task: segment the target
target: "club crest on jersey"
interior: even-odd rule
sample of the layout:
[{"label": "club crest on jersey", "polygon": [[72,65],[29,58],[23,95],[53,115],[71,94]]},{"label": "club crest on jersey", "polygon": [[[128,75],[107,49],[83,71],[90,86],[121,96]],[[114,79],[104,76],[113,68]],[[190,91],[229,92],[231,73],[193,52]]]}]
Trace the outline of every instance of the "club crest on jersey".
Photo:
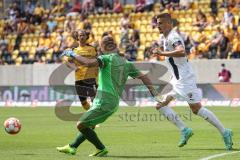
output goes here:
[{"label": "club crest on jersey", "polygon": [[190,100],[195,100],[193,98],[193,94],[192,93],[188,93],[188,96]]}]

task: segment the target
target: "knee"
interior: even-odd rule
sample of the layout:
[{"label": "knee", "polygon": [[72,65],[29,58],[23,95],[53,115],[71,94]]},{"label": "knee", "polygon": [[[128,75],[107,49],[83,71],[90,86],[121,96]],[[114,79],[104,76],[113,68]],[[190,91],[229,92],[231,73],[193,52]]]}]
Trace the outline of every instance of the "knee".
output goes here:
[{"label": "knee", "polygon": [[201,107],[201,103],[197,103],[193,104],[189,104],[190,107],[193,113],[197,115],[202,106]]},{"label": "knee", "polygon": [[192,112],[196,115],[198,114],[198,110],[193,110],[192,108]]},{"label": "knee", "polygon": [[85,110],[89,110],[90,106],[90,104],[86,101],[88,100],[83,100],[85,101],[81,101],[82,106]]},{"label": "knee", "polygon": [[81,121],[78,121],[77,124],[77,129],[80,131],[85,128],[85,127]]},{"label": "knee", "polygon": [[199,110],[199,108],[191,108],[192,112],[196,115],[198,114]]},{"label": "knee", "polygon": [[162,102],[160,103],[158,103],[156,107],[157,111],[158,110],[163,107],[168,105],[165,104],[167,103]]}]

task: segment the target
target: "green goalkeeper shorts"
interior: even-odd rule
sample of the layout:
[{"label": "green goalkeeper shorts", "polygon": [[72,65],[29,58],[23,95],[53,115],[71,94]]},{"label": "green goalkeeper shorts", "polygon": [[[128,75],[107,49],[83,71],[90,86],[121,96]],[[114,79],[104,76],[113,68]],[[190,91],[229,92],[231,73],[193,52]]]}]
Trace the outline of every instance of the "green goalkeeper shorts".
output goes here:
[{"label": "green goalkeeper shorts", "polygon": [[[96,125],[100,123],[102,123],[108,118],[117,110],[118,106],[118,105],[113,106],[113,103],[106,103],[102,102],[100,103],[93,103],[93,106],[86,112],[81,116],[79,120],[83,123],[84,126],[88,127]],[[106,108],[109,108],[109,110],[106,110]]]}]

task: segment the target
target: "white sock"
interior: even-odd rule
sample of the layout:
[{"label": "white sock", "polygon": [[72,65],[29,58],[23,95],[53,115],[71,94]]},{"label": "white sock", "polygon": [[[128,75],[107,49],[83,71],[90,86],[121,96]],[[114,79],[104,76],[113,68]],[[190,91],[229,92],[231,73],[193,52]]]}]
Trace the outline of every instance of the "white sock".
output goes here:
[{"label": "white sock", "polygon": [[201,107],[199,111],[198,110],[198,115],[204,119],[217,128],[222,135],[223,135],[223,134],[225,130],[224,126],[222,124],[219,120],[214,113],[207,109],[208,108]]},{"label": "white sock", "polygon": [[180,129],[181,131],[185,128],[186,128],[185,124],[184,123],[180,118],[174,111],[173,109],[167,106],[163,106],[165,107],[161,107],[159,110],[165,117]]}]

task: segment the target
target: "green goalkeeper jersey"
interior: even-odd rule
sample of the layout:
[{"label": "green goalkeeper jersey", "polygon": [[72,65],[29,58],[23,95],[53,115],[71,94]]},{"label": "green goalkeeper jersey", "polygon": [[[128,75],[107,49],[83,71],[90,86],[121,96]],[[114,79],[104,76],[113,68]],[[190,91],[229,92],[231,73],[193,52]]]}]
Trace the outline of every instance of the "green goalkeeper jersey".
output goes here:
[{"label": "green goalkeeper jersey", "polygon": [[[94,100],[94,109],[98,106],[102,108],[104,108],[104,105],[95,105],[98,103],[106,103],[110,104],[111,103],[114,108],[118,106],[120,97],[125,87],[126,82],[129,76],[133,78],[135,78],[139,76],[140,72],[132,63],[128,61],[123,57],[122,57],[117,53],[111,53],[113,54],[102,55],[98,57],[99,67],[98,87],[96,96]],[[105,109],[109,110],[111,108],[105,108]]]}]

